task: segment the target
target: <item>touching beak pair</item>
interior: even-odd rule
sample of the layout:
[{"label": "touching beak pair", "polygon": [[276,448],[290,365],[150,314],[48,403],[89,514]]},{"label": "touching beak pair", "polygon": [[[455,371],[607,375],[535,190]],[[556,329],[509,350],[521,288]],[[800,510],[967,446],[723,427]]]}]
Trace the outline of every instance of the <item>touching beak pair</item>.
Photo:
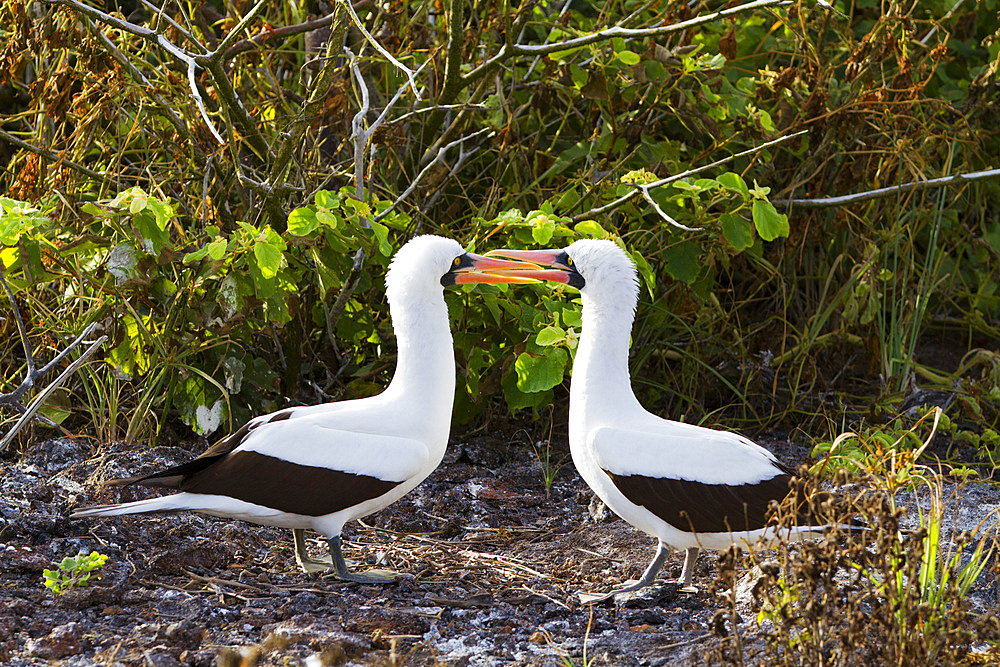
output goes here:
[{"label": "touching beak pair", "polygon": [[454,284],[504,283],[527,284],[549,280],[571,285],[574,274],[578,275],[572,265],[572,261],[563,249],[529,250],[517,250],[500,249],[487,252],[485,256],[469,253],[463,257],[465,265],[455,269]]}]

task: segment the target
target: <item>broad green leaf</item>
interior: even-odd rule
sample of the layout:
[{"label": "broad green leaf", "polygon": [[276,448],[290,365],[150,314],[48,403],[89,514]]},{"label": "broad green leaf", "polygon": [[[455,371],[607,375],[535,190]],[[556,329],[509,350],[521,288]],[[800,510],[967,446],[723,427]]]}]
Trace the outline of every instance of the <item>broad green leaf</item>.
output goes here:
[{"label": "broad green leaf", "polygon": [[165,230],[167,225],[172,217],[174,216],[173,211],[170,205],[150,197],[147,201],[147,209],[152,211],[157,225],[161,230]]},{"label": "broad green leaf", "polygon": [[316,213],[311,207],[304,207],[293,210],[288,216],[287,225],[288,231],[295,235],[302,236],[309,235],[319,227],[319,221]]},{"label": "broad green leaf", "polygon": [[727,188],[741,193],[745,199],[749,197],[749,189],[745,181],[740,175],[733,172],[726,172],[717,177],[717,181]]},{"label": "broad green leaf", "polygon": [[209,256],[215,261],[221,260],[226,254],[228,247],[228,239],[220,237],[207,245],[206,248]]},{"label": "broad green leaf", "polygon": [[262,240],[258,239],[255,243],[253,248],[257,266],[263,278],[268,279],[274,278],[280,268],[282,256],[282,252],[280,248],[266,240]]},{"label": "broad green leaf", "polygon": [[552,391],[548,390],[540,392],[527,392],[521,391],[518,387],[518,377],[516,372],[510,372],[502,378],[501,383],[504,393],[505,401],[512,412],[519,409],[537,409],[551,402],[552,396]]},{"label": "broad green leaf", "polygon": [[752,206],[752,215],[755,226],[761,238],[769,242],[780,236],[787,237],[790,230],[787,215],[779,214],[771,203],[762,199],[756,199]]},{"label": "broad green leaf", "polygon": [[188,253],[183,256],[182,263],[187,264],[204,259],[208,254],[209,250],[207,245]]},{"label": "broad green leaf", "polygon": [[142,210],[133,217],[133,225],[137,234],[141,237],[142,241],[141,245],[143,250],[154,257],[158,257],[161,251],[169,245],[169,234],[166,229],[160,227],[153,213],[149,210]]},{"label": "broad green leaf", "polygon": [[380,253],[385,257],[390,257],[392,254],[392,249],[391,245],[388,241],[388,228],[380,223],[373,220],[370,222],[371,226],[371,230],[377,241]]},{"label": "broad green leaf", "polygon": [[565,58],[570,55],[585,47],[576,47],[563,50],[553,52],[548,54],[548,58],[554,61],[558,61]]},{"label": "broad green leaf", "polygon": [[132,198],[129,205],[129,211],[132,215],[136,215],[146,209],[147,200],[144,195],[137,195]]},{"label": "broad green leaf", "polygon": [[640,275],[651,297],[654,296],[656,281],[652,270],[647,260],[638,252],[634,251],[629,254],[635,264]]},{"label": "broad green leaf", "polygon": [[329,290],[339,286],[341,284],[340,279],[335,272],[330,269],[323,260],[322,252],[328,252],[328,250],[323,250],[313,247],[308,250],[312,258],[316,273],[317,282],[319,286],[321,299],[325,299]]},{"label": "broad green leaf", "polygon": [[515,362],[515,369],[517,373],[517,388],[524,392],[533,393],[544,391],[553,387],[562,381],[568,353],[562,348],[554,348],[551,353],[540,356],[533,356],[527,353],[520,354]]},{"label": "broad green leaf", "polygon": [[569,327],[577,327],[582,325],[582,314],[579,302],[577,302],[567,306],[562,312],[562,318],[565,325]]},{"label": "broad green leaf", "polygon": [[80,207],[83,212],[98,218],[107,218],[113,216],[113,212],[107,210],[91,202],[86,202]]},{"label": "broad green leaf", "polygon": [[340,194],[324,190],[320,190],[315,195],[314,200],[316,205],[322,207],[329,209],[337,207],[342,199]]},{"label": "broad green leaf", "polygon": [[698,259],[702,252],[698,245],[690,241],[684,241],[663,250],[664,267],[671,276],[678,280],[690,284],[697,278],[699,269]]},{"label": "broad green leaf", "polygon": [[330,211],[322,208],[315,211],[315,216],[319,223],[327,227],[333,228],[337,228],[337,217]]},{"label": "broad green leaf", "polygon": [[30,228],[26,217],[10,214],[5,214],[0,220],[0,244],[7,246],[12,246],[16,245],[21,235]]},{"label": "broad green leaf", "polygon": [[585,220],[575,225],[574,230],[579,234],[592,238],[604,239],[608,236],[607,232],[596,222],[592,220]]},{"label": "broad green leaf", "polygon": [[549,243],[555,229],[556,224],[545,214],[536,216],[533,220],[535,226],[532,229],[532,236],[538,245],[545,245]]},{"label": "broad green leaf", "polygon": [[625,49],[616,53],[618,59],[628,66],[633,66],[637,64],[641,61],[640,55],[630,50]]},{"label": "broad green leaf", "polygon": [[548,326],[537,333],[535,341],[539,346],[550,346],[555,345],[565,340],[566,332],[562,328],[554,326]]},{"label": "broad green leaf", "polygon": [[514,208],[502,212],[492,220],[495,223],[514,223],[524,221],[524,213],[519,209]]},{"label": "broad green leaf", "polygon": [[720,218],[723,235],[727,242],[737,250],[741,251],[749,247],[753,244],[753,230],[750,222],[744,219],[740,216],[732,213],[723,213]]}]

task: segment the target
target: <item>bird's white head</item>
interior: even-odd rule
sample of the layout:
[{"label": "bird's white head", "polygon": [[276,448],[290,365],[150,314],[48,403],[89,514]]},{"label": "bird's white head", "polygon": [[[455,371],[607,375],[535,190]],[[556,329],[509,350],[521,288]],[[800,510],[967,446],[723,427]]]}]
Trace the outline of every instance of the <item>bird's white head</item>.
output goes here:
[{"label": "bird's white head", "polygon": [[461,245],[452,239],[430,235],[414,237],[399,249],[393,256],[386,277],[386,286],[389,294],[412,290],[423,290],[434,292],[441,288],[441,278],[450,271],[455,260],[466,252]]}]

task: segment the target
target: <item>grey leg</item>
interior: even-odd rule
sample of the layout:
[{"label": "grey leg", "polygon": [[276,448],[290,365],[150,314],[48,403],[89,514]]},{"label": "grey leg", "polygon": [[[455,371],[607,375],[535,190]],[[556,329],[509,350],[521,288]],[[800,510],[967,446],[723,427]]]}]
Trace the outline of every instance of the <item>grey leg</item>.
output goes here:
[{"label": "grey leg", "polygon": [[339,536],[328,538],[329,554],[325,559],[315,559],[309,556],[305,541],[305,531],[301,529],[293,529],[296,559],[302,569],[307,573],[319,573],[326,576],[331,576],[341,580],[369,584],[391,583],[402,576],[398,573],[387,570],[371,570],[361,573],[353,573],[349,570],[348,562],[343,556]]},{"label": "grey leg", "polygon": [[391,583],[404,575],[388,570],[371,570],[361,573],[353,573],[349,571],[341,550],[340,537],[336,536],[327,540],[329,546],[331,559],[336,571],[328,573],[341,580],[367,584],[378,584]]},{"label": "grey leg", "polygon": [[686,592],[697,592],[697,588],[692,585],[695,564],[699,553],[699,547],[690,547],[686,549],[685,559],[680,579],[682,586],[681,591]]},{"label": "grey leg", "polygon": [[582,603],[587,604],[600,603],[612,598],[616,595],[636,591],[646,587],[653,583],[661,567],[669,552],[669,548],[664,543],[660,542],[655,556],[640,579],[636,582],[620,588],[615,589],[605,594],[600,594],[580,593],[579,597]]},{"label": "grey leg", "polygon": [[334,567],[334,563],[327,556],[327,559],[315,559],[309,556],[305,540],[305,531],[302,529],[292,529],[293,535],[296,561],[305,573],[325,573],[330,571]]}]

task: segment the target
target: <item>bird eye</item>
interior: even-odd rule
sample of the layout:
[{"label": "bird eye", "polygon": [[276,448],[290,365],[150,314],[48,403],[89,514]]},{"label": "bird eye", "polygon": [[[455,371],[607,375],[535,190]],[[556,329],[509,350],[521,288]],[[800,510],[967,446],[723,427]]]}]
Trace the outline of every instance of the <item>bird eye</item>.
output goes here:
[{"label": "bird eye", "polygon": [[566,262],[567,266],[572,267],[574,266],[574,262],[572,259],[572,258],[567,257],[567,258]]},{"label": "bird eye", "polygon": [[460,257],[456,257],[454,260],[454,266],[458,267],[459,266],[461,265],[461,259]]}]

